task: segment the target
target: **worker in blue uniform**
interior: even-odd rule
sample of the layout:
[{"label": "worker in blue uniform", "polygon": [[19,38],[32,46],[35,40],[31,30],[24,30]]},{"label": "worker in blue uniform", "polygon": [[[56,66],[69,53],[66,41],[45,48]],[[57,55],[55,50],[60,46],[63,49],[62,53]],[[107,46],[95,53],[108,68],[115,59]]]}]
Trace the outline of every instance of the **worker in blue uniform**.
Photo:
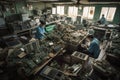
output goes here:
[{"label": "worker in blue uniform", "polygon": [[40,25],[36,28],[36,32],[35,37],[38,39],[44,39],[45,33],[45,29],[44,28],[46,23],[44,21],[40,21]]},{"label": "worker in blue uniform", "polygon": [[92,56],[90,57],[98,58],[98,57],[100,53],[100,44],[99,40],[92,35],[88,35],[87,38],[89,41],[90,39],[90,46],[88,48],[88,55]]},{"label": "worker in blue uniform", "polygon": [[89,46],[85,44],[82,45],[82,44],[78,46],[78,51],[82,52],[90,56],[90,57],[97,58],[98,58],[98,57],[100,53],[100,44],[99,40],[92,35],[88,35],[86,39],[87,42],[90,42]]},{"label": "worker in blue uniform", "polygon": [[102,16],[99,22],[101,24],[106,24],[106,20],[103,13]]}]

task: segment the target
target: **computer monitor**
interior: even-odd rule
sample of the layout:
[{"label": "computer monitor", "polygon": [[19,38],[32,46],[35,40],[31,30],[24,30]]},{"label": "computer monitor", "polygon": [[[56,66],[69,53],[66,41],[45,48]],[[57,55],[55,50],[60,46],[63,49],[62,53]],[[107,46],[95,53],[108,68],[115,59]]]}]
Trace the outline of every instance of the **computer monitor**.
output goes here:
[{"label": "computer monitor", "polygon": [[21,19],[23,22],[29,20],[30,20],[29,15],[30,14],[21,14]]},{"label": "computer monitor", "polygon": [[6,16],[5,18],[7,23],[8,22],[12,22],[17,21],[21,21],[20,14],[13,14],[9,16]]}]

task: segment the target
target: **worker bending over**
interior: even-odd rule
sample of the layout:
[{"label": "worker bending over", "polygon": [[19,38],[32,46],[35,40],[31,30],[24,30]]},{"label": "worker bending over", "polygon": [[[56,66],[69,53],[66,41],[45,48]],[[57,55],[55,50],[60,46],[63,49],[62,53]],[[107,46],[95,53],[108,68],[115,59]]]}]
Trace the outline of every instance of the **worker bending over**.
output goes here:
[{"label": "worker bending over", "polygon": [[[100,54],[100,43],[99,43],[99,40],[92,35],[88,35],[87,38],[85,39],[90,42],[90,45],[88,47],[85,45],[83,46],[83,45],[81,45],[78,47],[78,49],[81,49],[81,50],[77,50],[89,55],[90,57],[93,57],[93,58],[98,58],[99,55]],[[82,51],[81,50],[82,50]]]},{"label": "worker bending over", "polygon": [[36,28],[36,32],[35,37],[38,39],[43,39],[45,35],[45,29],[44,28],[46,23],[44,21],[40,21],[40,25]]}]

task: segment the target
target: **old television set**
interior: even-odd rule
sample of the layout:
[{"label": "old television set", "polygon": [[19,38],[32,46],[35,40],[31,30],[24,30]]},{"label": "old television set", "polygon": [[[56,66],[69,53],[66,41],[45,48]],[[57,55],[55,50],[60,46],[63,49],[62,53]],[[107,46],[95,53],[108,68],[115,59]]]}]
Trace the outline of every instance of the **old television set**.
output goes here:
[{"label": "old television set", "polygon": [[12,22],[17,21],[21,21],[20,14],[12,14],[12,15],[5,17],[7,23],[8,22]]},{"label": "old television set", "polygon": [[20,14],[20,17],[21,21],[26,22],[24,21],[30,20],[29,15],[30,14]]}]

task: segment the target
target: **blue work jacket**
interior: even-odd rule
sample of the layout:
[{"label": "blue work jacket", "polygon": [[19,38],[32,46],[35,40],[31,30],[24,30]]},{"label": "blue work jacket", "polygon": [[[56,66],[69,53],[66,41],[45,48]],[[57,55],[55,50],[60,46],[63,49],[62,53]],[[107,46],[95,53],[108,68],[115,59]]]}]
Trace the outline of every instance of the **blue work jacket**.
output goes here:
[{"label": "blue work jacket", "polygon": [[90,44],[89,48],[88,49],[89,53],[90,51],[90,55],[91,55],[95,58],[97,58],[99,56],[100,50],[100,45],[99,47],[100,44],[98,39],[96,38],[94,38]]},{"label": "blue work jacket", "polygon": [[36,29],[36,34],[35,35],[37,39],[43,39],[44,37],[45,29],[42,27],[38,26]]}]

